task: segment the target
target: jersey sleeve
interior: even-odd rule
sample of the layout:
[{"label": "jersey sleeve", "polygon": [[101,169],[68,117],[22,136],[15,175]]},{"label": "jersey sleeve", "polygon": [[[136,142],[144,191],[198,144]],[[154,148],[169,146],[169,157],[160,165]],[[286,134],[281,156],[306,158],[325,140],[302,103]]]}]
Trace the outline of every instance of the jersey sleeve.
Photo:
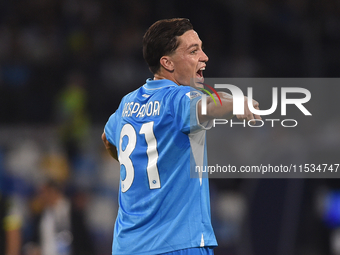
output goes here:
[{"label": "jersey sleeve", "polygon": [[208,121],[204,123],[200,123],[198,117],[198,110],[197,112],[198,103],[202,98],[202,92],[201,92],[190,87],[186,87],[178,93],[178,101],[174,99],[175,115],[175,119],[180,130],[184,133],[188,134],[197,132],[197,131],[210,129],[212,127],[213,121]]}]

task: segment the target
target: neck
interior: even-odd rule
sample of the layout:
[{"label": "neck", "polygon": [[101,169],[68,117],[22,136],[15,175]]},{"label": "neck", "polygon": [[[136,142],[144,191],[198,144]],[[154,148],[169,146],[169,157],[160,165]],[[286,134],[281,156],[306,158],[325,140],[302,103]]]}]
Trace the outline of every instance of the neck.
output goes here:
[{"label": "neck", "polygon": [[159,74],[154,74],[154,80],[168,79],[164,76]]},{"label": "neck", "polygon": [[156,80],[167,79],[172,81],[179,85],[177,81],[176,83],[176,80],[170,75],[165,75],[161,73],[157,73],[155,74],[154,75],[154,80]]}]

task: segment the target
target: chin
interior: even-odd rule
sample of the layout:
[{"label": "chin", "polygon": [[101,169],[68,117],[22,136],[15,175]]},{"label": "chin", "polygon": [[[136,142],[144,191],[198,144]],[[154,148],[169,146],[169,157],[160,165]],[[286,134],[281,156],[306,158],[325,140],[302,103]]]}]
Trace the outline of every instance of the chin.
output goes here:
[{"label": "chin", "polygon": [[195,87],[204,88],[204,78],[202,77],[196,77],[190,80],[192,81],[191,86]]}]

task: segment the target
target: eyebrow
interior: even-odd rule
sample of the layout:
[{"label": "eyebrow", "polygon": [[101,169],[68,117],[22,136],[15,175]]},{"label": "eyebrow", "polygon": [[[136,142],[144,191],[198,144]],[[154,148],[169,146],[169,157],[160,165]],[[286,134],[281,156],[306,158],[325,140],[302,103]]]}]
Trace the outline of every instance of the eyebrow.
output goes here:
[{"label": "eyebrow", "polygon": [[199,44],[191,44],[187,49],[187,50],[193,47],[199,47]]}]

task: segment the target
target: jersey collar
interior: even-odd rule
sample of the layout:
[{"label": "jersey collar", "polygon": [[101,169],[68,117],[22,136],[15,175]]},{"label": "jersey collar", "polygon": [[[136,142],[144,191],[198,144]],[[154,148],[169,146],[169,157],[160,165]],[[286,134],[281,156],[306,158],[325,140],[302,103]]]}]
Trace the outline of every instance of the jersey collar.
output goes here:
[{"label": "jersey collar", "polygon": [[154,90],[163,88],[168,87],[175,86],[179,86],[176,83],[170,80],[166,79],[157,80],[153,80],[149,78],[149,79],[146,80],[146,84],[143,87],[148,90]]}]

